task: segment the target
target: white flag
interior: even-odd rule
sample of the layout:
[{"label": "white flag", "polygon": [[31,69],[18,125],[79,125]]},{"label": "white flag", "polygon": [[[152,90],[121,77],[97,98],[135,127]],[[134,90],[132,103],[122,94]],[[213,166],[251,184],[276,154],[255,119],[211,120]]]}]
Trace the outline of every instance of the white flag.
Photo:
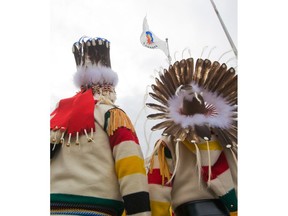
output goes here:
[{"label": "white flag", "polygon": [[166,42],[158,38],[153,32],[149,30],[148,21],[147,23],[146,15],[143,21],[143,31],[140,37],[140,41],[142,45],[148,48],[155,49],[161,49],[165,54],[169,59],[169,53],[168,49],[167,44]]}]

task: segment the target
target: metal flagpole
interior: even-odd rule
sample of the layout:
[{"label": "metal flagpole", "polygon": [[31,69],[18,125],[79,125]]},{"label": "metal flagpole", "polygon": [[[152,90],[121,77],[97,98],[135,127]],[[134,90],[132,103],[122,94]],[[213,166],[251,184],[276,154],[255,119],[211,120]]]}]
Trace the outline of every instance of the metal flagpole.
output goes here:
[{"label": "metal flagpole", "polygon": [[166,42],[168,53],[168,57],[169,65],[171,65],[171,61],[172,59],[170,55],[169,47],[168,42],[168,38],[166,38]]},{"label": "metal flagpole", "polygon": [[238,57],[238,53],[237,49],[234,44],[232,39],[229,34],[229,33],[226,28],[222,19],[216,7],[216,5],[215,5],[213,0],[210,0],[211,3],[218,17],[224,31],[229,41],[229,42],[232,47],[234,53],[237,59]]}]

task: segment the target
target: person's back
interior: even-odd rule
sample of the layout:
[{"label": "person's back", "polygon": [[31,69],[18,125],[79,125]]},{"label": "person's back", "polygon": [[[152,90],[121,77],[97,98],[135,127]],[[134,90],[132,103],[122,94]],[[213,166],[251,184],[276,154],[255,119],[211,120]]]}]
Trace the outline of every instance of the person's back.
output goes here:
[{"label": "person's back", "polygon": [[195,66],[192,58],[177,61],[162,73],[159,74],[160,79],[156,78],[156,84],[151,85],[154,92],[150,92],[150,96],[161,104],[147,103],[148,107],[155,109],[158,113],[153,113],[147,116],[148,119],[163,120],[152,127],[152,130],[163,130],[161,138],[156,143],[150,159],[148,178],[152,215],[163,216],[170,216],[172,211],[177,216],[218,216],[237,215],[237,123],[237,75],[234,68],[227,69],[227,66],[216,61],[197,59]]},{"label": "person's back", "polygon": [[122,215],[124,208],[127,215],[150,215],[148,187],[142,152],[135,130],[129,118],[122,109],[114,105],[116,97],[115,88],[118,81],[118,76],[111,68],[109,54],[110,42],[101,38],[82,38],[79,42],[74,44],[73,48],[77,67],[77,72],[74,77],[75,84],[82,89],[75,96],[61,100],[51,116],[50,128],[51,132],[51,214],[56,215],[64,214],[69,215]]}]

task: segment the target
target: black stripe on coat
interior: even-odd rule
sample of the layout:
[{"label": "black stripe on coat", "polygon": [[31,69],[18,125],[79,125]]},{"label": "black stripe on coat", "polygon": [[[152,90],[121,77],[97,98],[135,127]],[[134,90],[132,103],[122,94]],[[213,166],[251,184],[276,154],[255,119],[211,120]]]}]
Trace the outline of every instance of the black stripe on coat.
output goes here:
[{"label": "black stripe on coat", "polygon": [[150,211],[149,194],[148,192],[139,192],[135,193],[124,196],[123,197],[125,209],[128,215],[137,213]]}]

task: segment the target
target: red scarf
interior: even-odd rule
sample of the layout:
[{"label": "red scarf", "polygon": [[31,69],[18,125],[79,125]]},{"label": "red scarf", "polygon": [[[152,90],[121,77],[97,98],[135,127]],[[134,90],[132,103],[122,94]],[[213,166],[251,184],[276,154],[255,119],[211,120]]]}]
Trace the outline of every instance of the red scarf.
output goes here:
[{"label": "red scarf", "polygon": [[60,100],[59,105],[49,116],[53,116],[50,122],[50,130],[56,130],[60,129],[64,131],[65,130],[72,135],[76,135],[76,132],[79,132],[79,134],[83,134],[85,129],[89,132],[93,127],[93,131],[95,131],[94,116],[94,107],[96,102],[93,97],[92,89],[88,89],[87,91],[83,91],[78,93],[73,97]]}]

